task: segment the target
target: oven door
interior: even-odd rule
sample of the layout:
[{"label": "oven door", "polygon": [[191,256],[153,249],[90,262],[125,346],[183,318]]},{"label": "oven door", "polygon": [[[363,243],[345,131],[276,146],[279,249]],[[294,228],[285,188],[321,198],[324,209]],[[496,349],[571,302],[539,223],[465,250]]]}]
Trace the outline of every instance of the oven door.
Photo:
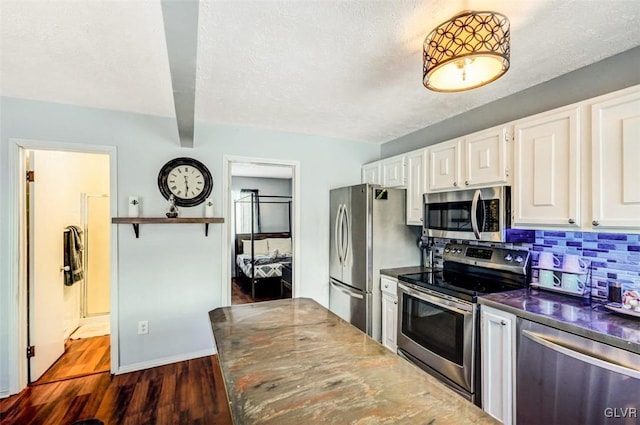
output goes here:
[{"label": "oven door", "polygon": [[473,360],[475,355],[475,305],[461,301],[457,301],[440,297],[436,292],[422,289],[419,291],[399,282],[398,287],[399,308],[398,325],[398,348],[437,372],[470,394],[474,393],[475,377]]}]

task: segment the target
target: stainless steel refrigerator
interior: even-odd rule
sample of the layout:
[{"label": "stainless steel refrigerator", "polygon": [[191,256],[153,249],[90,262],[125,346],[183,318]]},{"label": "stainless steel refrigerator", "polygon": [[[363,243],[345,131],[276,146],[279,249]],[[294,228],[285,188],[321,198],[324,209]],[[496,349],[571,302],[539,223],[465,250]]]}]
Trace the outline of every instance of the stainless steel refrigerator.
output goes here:
[{"label": "stainless steel refrigerator", "polygon": [[417,244],[422,229],[418,226],[406,226],[406,189],[388,189],[373,185],[362,184],[330,190],[330,310],[379,341],[381,337],[381,296],[379,276],[379,269],[421,265],[421,251]]}]

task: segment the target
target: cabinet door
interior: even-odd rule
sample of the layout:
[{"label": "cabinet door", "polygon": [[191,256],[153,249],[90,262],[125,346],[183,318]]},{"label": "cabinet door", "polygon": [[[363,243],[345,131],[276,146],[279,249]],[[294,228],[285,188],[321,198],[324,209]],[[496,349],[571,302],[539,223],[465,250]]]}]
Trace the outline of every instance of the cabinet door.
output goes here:
[{"label": "cabinet door", "polygon": [[507,183],[507,168],[506,164],[507,150],[507,127],[499,127],[473,134],[466,137],[464,142],[465,150],[465,157],[463,163],[465,166],[465,186],[486,186]]},{"label": "cabinet door", "polygon": [[456,189],[458,187],[460,164],[460,140],[453,140],[455,141],[446,142],[435,145],[428,148],[429,156],[429,170],[428,191],[436,191]]},{"label": "cabinet door", "polygon": [[592,105],[592,180],[593,196],[592,225],[596,228],[640,228],[640,90],[608,101]]},{"label": "cabinet door", "polygon": [[427,180],[426,176],[427,158],[427,151],[424,149],[407,155],[407,197],[406,201],[407,205],[407,225],[422,225],[423,219],[423,195],[427,190]]},{"label": "cabinet door", "polygon": [[516,319],[514,315],[482,305],[481,310],[481,324],[482,404],[483,410],[506,425],[514,424],[515,366],[515,343]]},{"label": "cabinet door", "polygon": [[380,161],[368,164],[362,166],[362,183],[377,184],[377,185],[381,184],[381,174],[380,172],[381,168]]},{"label": "cabinet door", "polygon": [[382,185],[386,187],[405,187],[405,155],[382,160]]},{"label": "cabinet door", "polygon": [[581,223],[580,206],[581,181],[580,177],[581,163],[579,107],[573,107],[518,122],[515,126],[514,155],[514,187],[513,191],[514,226],[552,226],[579,227]]},{"label": "cabinet door", "polygon": [[397,317],[398,313],[397,302],[397,296],[392,296],[386,293],[383,293],[382,298],[382,341],[383,345],[393,352],[397,352]]}]

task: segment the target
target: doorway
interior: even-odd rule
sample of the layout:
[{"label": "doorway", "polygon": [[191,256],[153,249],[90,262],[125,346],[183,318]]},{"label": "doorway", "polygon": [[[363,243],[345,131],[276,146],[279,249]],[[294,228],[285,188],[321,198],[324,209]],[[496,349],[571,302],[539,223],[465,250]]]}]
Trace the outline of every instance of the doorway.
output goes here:
[{"label": "doorway", "polygon": [[225,246],[224,251],[228,255],[225,291],[228,304],[242,304],[294,297],[296,292],[295,281],[299,241],[298,228],[299,198],[298,194],[299,164],[295,162],[253,158],[225,157],[225,166],[227,182],[224,200],[229,219],[226,226]]},{"label": "doorway", "polygon": [[[71,335],[85,324],[98,324],[109,332],[109,327],[118,320],[113,311],[117,311],[116,281],[114,272],[117,268],[115,253],[116,235],[112,230],[110,217],[116,215],[117,207],[115,201],[116,164],[115,147],[14,139],[10,141],[9,153],[16,161],[10,163],[10,196],[14,201],[8,218],[14,229],[10,235],[10,252],[14,252],[18,260],[9,272],[16,278],[9,291],[17,300],[9,316],[10,366],[10,394],[15,394],[56,368],[52,367],[75,340]],[[100,363],[100,370],[116,372],[117,361],[117,334],[94,330],[94,334],[102,335],[100,344],[84,344],[80,351],[90,350],[95,364]],[[86,374],[78,364],[78,350],[74,349],[74,359],[65,362],[74,369],[62,379]],[[91,298],[98,291],[106,300],[101,307],[90,306]],[[70,240],[78,247],[77,256],[69,255]],[[25,347],[32,347],[32,357],[25,356]],[[102,180],[103,187],[96,186],[96,178]],[[85,331],[82,342],[90,342]],[[93,373],[96,369],[92,367],[87,373]]]},{"label": "doorway", "polygon": [[27,335],[29,348],[28,379],[29,383],[46,383],[110,370],[109,351],[109,246],[110,219],[109,202],[109,156],[104,154],[33,149],[25,151],[25,163],[29,178],[26,186],[27,260],[27,310]]}]

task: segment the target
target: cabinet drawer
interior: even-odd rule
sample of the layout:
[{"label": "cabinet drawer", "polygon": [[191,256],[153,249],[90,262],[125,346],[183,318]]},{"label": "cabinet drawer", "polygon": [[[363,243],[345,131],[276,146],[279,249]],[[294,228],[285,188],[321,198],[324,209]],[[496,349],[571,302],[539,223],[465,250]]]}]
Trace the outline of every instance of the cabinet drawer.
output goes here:
[{"label": "cabinet drawer", "polygon": [[397,280],[389,277],[383,276],[381,276],[381,291],[386,294],[392,295],[393,297],[397,297]]}]

